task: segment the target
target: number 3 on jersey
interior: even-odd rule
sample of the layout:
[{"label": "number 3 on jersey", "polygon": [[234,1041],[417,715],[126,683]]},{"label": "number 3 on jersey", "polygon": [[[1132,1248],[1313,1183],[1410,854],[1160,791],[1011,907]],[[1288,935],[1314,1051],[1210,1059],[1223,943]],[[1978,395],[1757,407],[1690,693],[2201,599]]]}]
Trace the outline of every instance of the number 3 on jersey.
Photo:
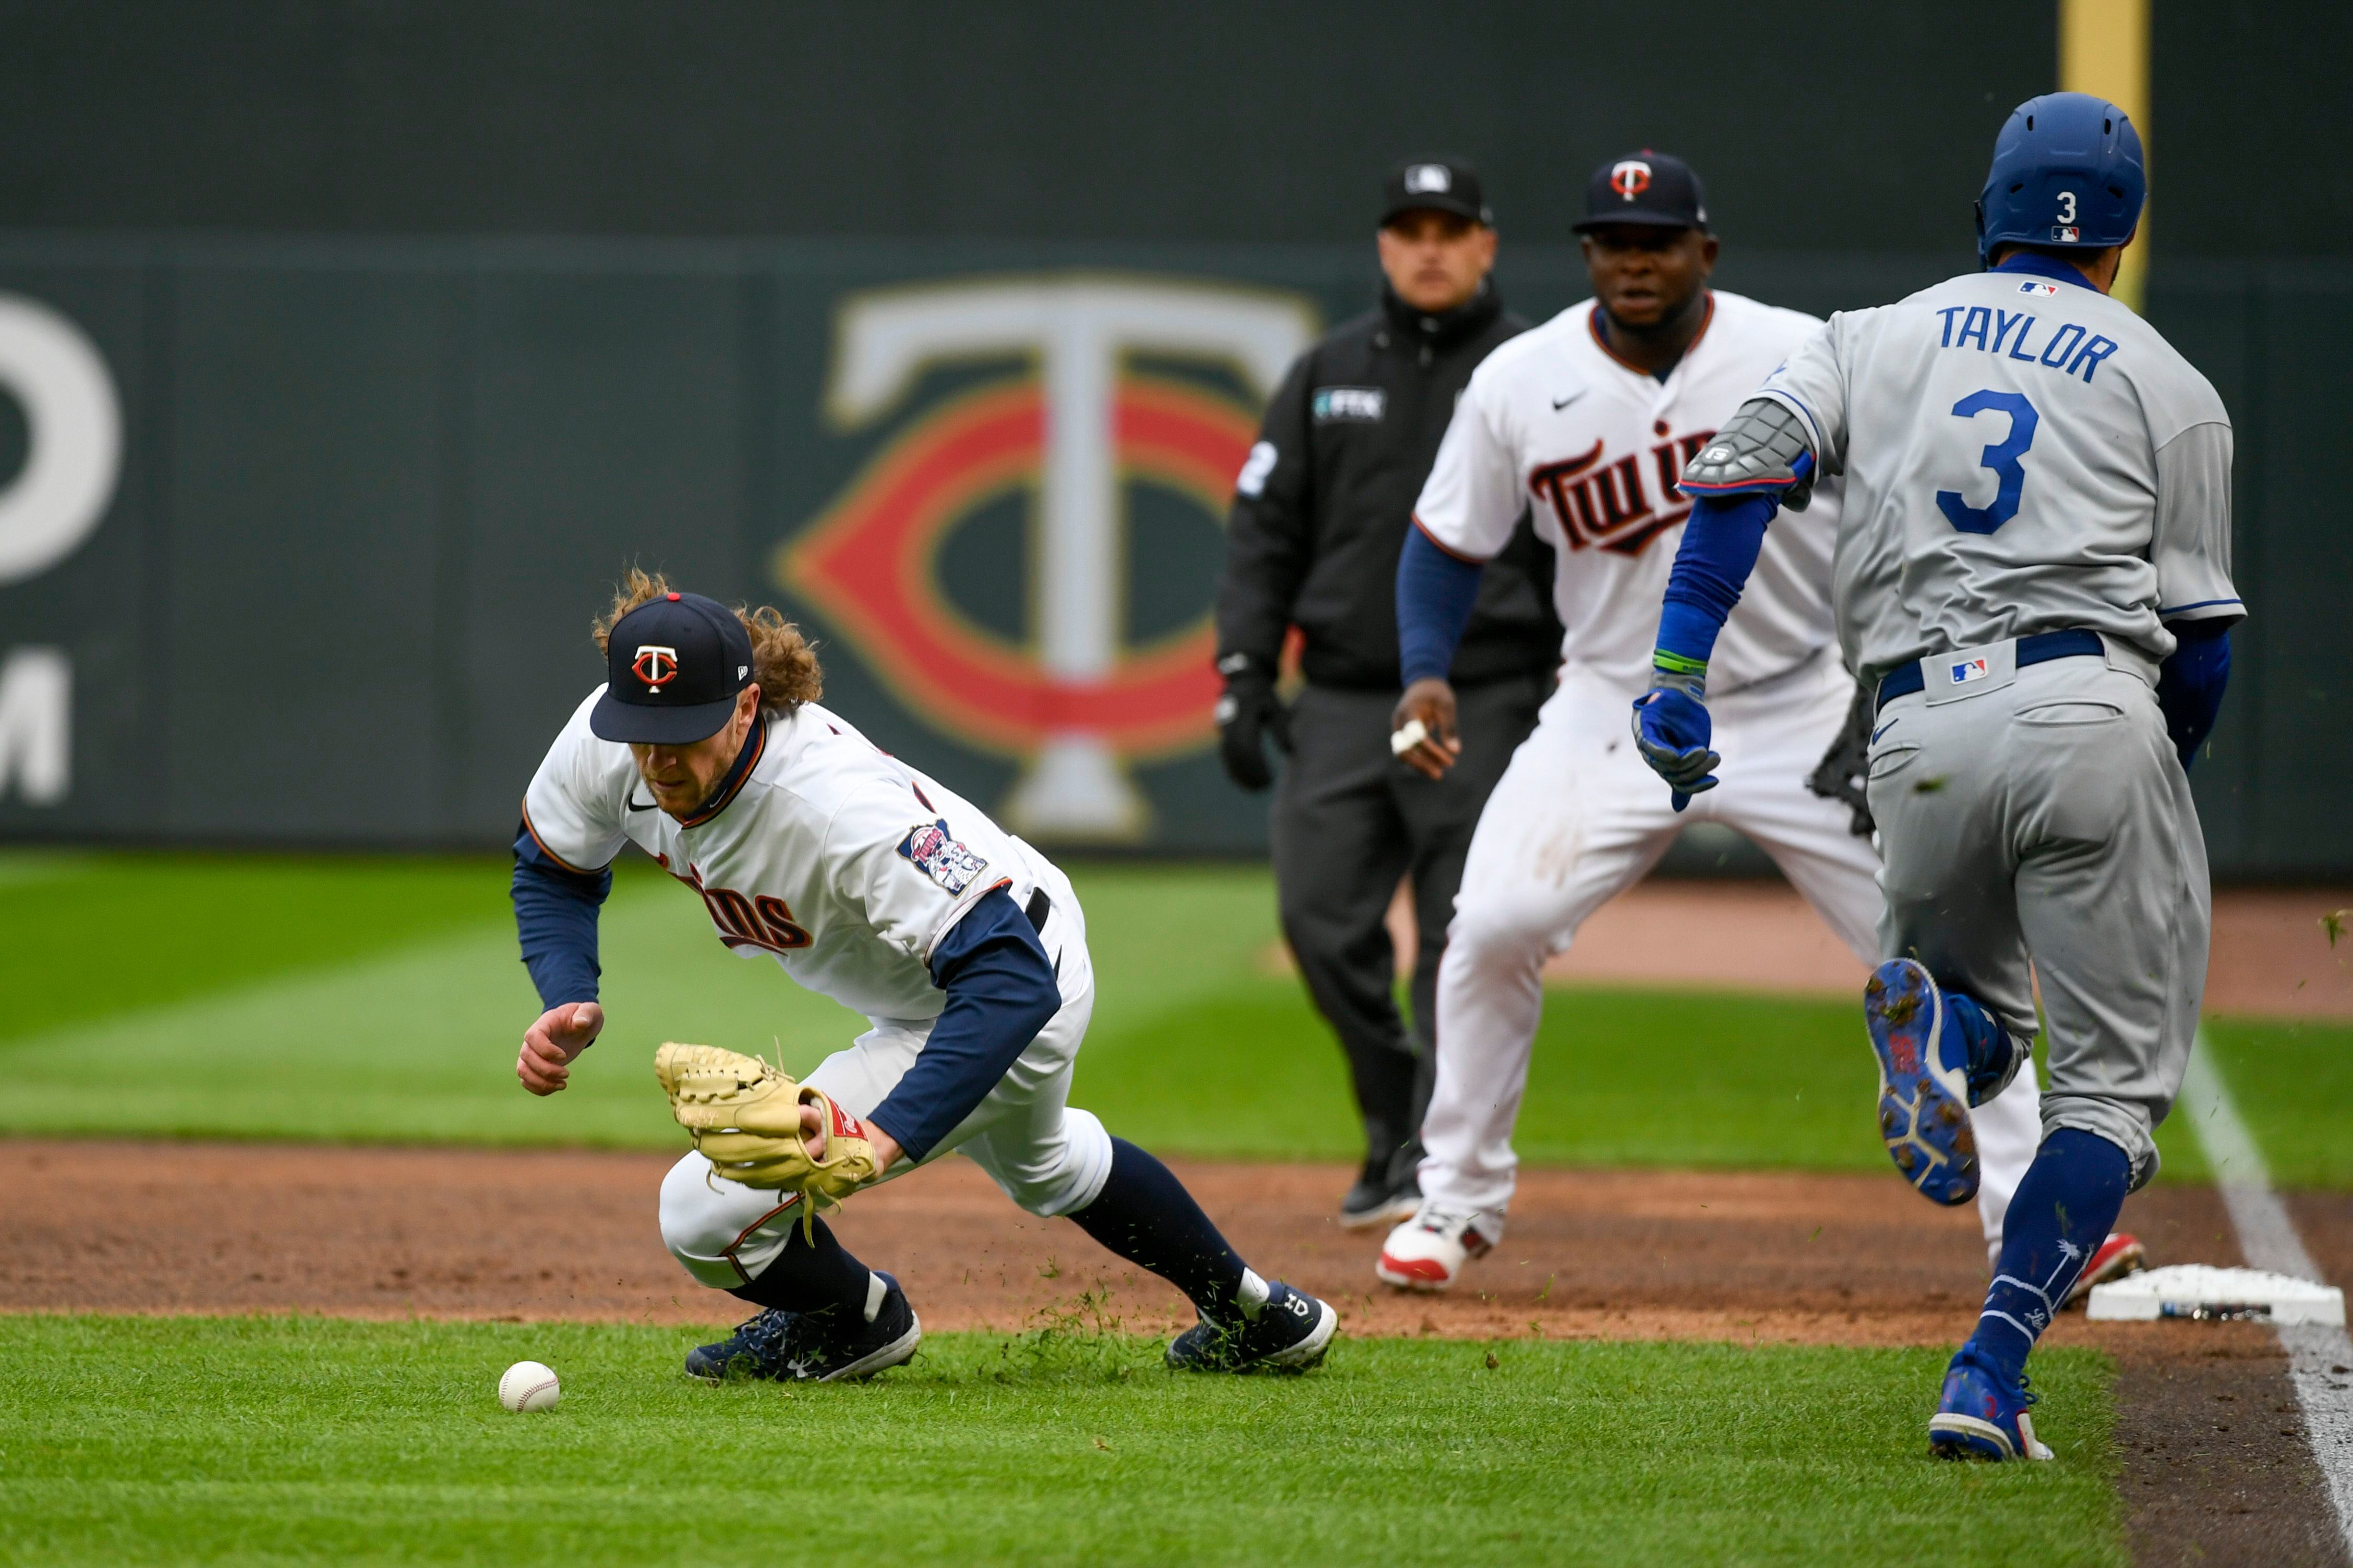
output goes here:
[{"label": "number 3 on jersey", "polygon": [[2039,416],[2024,395],[2010,392],[1982,390],[1964,397],[1953,405],[1952,416],[1968,420],[1983,412],[2000,412],[2010,416],[2010,431],[2002,441],[1984,447],[1979,464],[1998,476],[1998,489],[1991,502],[1984,507],[1970,507],[1958,490],[1938,490],[1936,500],[1945,518],[1959,531],[1990,535],[2019,512],[2025,475],[2021,460],[2031,447],[2039,425]]}]

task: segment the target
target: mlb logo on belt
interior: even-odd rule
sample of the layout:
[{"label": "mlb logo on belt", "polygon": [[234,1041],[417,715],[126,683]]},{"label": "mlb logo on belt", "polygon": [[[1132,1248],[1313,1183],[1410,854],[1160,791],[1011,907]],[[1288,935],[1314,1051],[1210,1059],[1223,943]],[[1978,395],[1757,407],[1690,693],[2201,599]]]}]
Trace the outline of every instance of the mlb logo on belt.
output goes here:
[{"label": "mlb logo on belt", "polygon": [[1989,673],[1988,660],[1982,657],[1968,660],[1954,662],[1949,668],[1950,683],[1957,686],[1986,678]]}]

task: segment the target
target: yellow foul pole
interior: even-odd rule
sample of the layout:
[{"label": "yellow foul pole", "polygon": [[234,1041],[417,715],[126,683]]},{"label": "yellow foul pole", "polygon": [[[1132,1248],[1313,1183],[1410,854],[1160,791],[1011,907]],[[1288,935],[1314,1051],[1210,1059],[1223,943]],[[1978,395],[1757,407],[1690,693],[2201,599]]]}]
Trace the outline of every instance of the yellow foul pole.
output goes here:
[{"label": "yellow foul pole", "polygon": [[[2138,131],[2145,159],[2149,158],[2152,139],[2149,102],[2149,0],[2059,0],[2060,40],[2060,84],[2063,89],[2095,94],[2121,107]],[[2145,205],[2135,242],[2125,251],[2114,294],[2138,312],[2142,308],[2151,231],[2149,207]]]}]

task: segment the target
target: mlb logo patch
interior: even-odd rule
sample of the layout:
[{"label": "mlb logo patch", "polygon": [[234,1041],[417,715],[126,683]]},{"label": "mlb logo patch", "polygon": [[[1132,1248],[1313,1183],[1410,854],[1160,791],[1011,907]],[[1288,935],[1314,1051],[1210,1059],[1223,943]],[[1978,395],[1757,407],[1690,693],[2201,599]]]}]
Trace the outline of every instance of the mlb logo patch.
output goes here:
[{"label": "mlb logo patch", "polygon": [[2021,295],[2047,298],[2056,298],[2060,290],[2057,283],[2030,280],[2021,285],[2019,291]]},{"label": "mlb logo patch", "polygon": [[2077,226],[2066,225],[2053,225],[2052,231],[2052,243],[2074,244],[2080,242],[2080,229]]},{"label": "mlb logo patch", "polygon": [[1949,668],[1949,680],[1952,685],[1958,686],[1987,678],[1989,673],[1988,658],[1980,658],[1953,663]]},{"label": "mlb logo patch", "polygon": [[913,827],[897,847],[897,852],[951,894],[962,894],[987,866],[987,861],[952,837],[944,819]]}]

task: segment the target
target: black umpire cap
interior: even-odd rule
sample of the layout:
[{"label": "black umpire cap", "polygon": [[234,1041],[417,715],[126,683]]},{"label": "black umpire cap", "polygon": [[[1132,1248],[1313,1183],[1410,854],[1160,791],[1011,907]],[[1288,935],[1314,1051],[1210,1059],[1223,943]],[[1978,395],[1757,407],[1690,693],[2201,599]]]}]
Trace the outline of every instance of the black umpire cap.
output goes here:
[{"label": "black umpire cap", "polygon": [[1581,234],[1614,223],[1708,230],[1704,186],[1697,174],[1683,159],[1646,149],[1602,163],[1588,182],[1586,218],[1572,227]]},{"label": "black umpire cap", "polygon": [[607,632],[608,686],[589,713],[591,732],[607,741],[671,745],[689,744],[709,737],[727,724],[742,690],[756,682],[752,642],[733,611],[705,596],[672,592],[642,604],[621,617]]},{"label": "black umpire cap", "polygon": [[1408,160],[1392,170],[1386,182],[1381,224],[1384,227],[1404,214],[1417,210],[1433,210],[1450,213],[1492,227],[1493,216],[1486,202],[1476,169],[1464,159],[1443,157]]}]

